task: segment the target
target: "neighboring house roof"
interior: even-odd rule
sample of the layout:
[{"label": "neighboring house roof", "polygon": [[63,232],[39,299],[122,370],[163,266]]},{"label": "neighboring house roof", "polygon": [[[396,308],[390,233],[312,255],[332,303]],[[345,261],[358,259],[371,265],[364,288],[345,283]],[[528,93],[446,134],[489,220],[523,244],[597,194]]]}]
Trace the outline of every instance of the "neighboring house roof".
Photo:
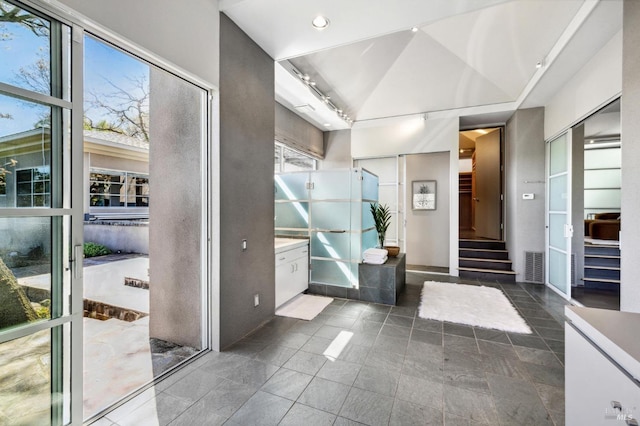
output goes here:
[{"label": "neighboring house roof", "polygon": [[[149,149],[149,142],[128,136],[108,131],[88,130],[84,130],[84,151],[89,152],[138,160],[143,161],[148,161]],[[4,152],[13,155],[31,152],[42,149],[43,144],[49,150],[50,128],[38,128],[0,137],[0,156]]]},{"label": "neighboring house roof", "polygon": [[148,151],[149,149],[149,142],[125,135],[109,131],[91,130],[84,130],[83,132],[85,141],[101,144],[114,144],[121,145],[133,148],[136,148]]}]

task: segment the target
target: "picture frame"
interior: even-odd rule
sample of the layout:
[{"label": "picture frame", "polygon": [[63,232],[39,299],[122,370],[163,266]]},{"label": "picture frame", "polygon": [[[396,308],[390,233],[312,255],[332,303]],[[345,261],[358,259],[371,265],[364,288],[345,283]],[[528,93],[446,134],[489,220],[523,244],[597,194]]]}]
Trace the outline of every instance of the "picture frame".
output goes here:
[{"label": "picture frame", "polygon": [[412,181],[412,210],[436,210],[437,204],[436,205],[437,193],[437,180],[419,180],[415,181]]}]

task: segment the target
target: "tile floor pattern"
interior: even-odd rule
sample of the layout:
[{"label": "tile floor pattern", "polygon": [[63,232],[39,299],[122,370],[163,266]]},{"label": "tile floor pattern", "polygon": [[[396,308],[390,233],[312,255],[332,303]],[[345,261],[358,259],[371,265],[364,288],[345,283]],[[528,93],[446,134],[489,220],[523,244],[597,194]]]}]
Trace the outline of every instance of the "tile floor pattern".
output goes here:
[{"label": "tile floor pattern", "polygon": [[[564,358],[563,309],[566,302],[543,286],[528,284],[502,284],[459,279],[454,277],[407,273],[407,289],[395,307],[337,299],[312,321],[277,317],[226,351],[207,354],[101,419],[97,425],[305,425],[564,425]],[[534,335],[523,335],[417,318],[416,313],[422,284],[426,279],[495,286],[502,289],[534,330]],[[353,331],[353,337],[335,362],[328,360],[321,354],[341,330]]]}]

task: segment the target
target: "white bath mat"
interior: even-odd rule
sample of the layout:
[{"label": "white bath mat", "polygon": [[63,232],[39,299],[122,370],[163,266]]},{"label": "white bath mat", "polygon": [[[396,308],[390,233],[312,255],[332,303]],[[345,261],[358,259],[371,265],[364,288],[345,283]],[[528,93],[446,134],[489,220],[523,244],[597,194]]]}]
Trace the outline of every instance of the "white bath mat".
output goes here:
[{"label": "white bath mat", "polygon": [[289,317],[307,320],[311,320],[317,316],[323,309],[333,301],[333,298],[304,294],[300,294],[288,302],[280,306],[276,311],[276,315]]},{"label": "white bath mat", "polygon": [[418,316],[422,318],[451,322],[518,333],[530,334],[531,330],[524,320],[515,309],[501,290],[490,287],[426,281],[423,286]]}]

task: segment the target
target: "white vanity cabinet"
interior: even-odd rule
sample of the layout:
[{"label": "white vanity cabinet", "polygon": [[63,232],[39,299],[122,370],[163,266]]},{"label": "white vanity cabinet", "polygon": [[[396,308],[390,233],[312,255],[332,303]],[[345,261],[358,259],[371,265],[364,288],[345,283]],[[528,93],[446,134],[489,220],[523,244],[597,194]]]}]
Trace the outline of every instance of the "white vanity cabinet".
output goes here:
[{"label": "white vanity cabinet", "polygon": [[574,425],[637,425],[640,414],[640,358],[638,332],[640,328],[640,314],[636,314],[587,308],[569,307],[564,310],[568,320],[565,326],[565,424],[569,426]]},{"label": "white vanity cabinet", "polygon": [[277,308],[308,288],[309,278],[309,249],[308,240],[276,238],[275,248],[275,307]]}]

